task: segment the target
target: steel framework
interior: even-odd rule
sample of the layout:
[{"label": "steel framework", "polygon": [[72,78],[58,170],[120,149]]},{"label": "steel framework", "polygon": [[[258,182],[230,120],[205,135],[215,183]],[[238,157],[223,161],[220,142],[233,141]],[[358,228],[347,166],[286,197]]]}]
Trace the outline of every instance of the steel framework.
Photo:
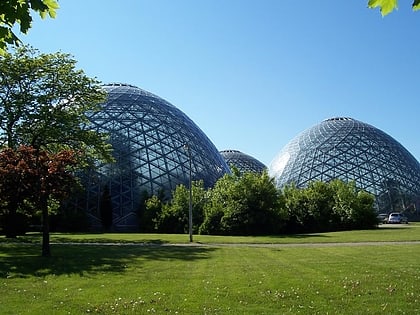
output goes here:
[{"label": "steel framework", "polygon": [[[109,191],[112,203],[114,228],[121,230],[132,230],[138,227],[137,212],[145,195],[164,195],[169,197],[172,190],[179,184],[188,185],[190,172],[193,180],[203,180],[206,187],[212,186],[218,178],[229,172],[229,168],[216,148],[198,126],[181,111],[170,103],[155,95],[132,85],[122,84],[110,84],[103,87],[108,92],[108,98],[103,106],[102,110],[91,115],[90,119],[94,130],[109,133],[114,152],[115,163],[100,166],[97,170],[91,171],[83,176],[83,181],[86,192],[83,197],[79,199],[78,205],[86,209],[96,224],[100,224],[99,208],[105,190]],[[186,144],[189,149],[185,150]]]},{"label": "steel framework", "polygon": [[379,212],[403,211],[412,212],[419,200],[420,192],[420,164],[403,146],[390,136],[382,131],[370,125],[351,118],[339,117],[326,120],[304,131],[289,142],[272,162],[269,168],[269,173],[276,178],[277,185],[280,187],[293,182],[299,187],[305,187],[308,183],[316,180],[329,181],[336,178],[346,181],[354,181],[358,187],[374,194],[376,198],[376,205]]},{"label": "steel framework", "polygon": [[233,166],[238,169],[242,173],[249,172],[262,173],[267,167],[263,163],[251,156],[237,150],[222,150],[224,151],[219,151],[229,166]]}]

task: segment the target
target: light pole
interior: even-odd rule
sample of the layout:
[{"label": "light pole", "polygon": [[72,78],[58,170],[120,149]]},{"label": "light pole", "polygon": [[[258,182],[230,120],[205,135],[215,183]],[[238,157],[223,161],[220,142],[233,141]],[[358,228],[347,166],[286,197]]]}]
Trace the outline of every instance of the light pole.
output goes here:
[{"label": "light pole", "polygon": [[191,151],[189,146],[187,145],[189,144],[185,144],[184,147],[187,151],[188,152],[189,164],[189,241],[192,242],[193,242],[192,228],[193,225],[192,220],[192,166]]}]

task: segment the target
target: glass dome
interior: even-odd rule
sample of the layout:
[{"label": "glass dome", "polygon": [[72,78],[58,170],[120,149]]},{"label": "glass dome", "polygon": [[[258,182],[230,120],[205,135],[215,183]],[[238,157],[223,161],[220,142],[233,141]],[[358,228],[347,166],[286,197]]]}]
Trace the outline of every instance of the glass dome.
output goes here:
[{"label": "glass dome", "polygon": [[181,111],[165,100],[157,96],[132,85],[122,84],[110,84],[103,87],[109,95],[102,110],[91,115],[90,119],[94,129],[103,132],[109,133],[114,152],[115,163],[100,166],[97,170],[89,173],[85,178],[86,196],[79,204],[83,204],[95,223],[100,226],[99,204],[105,190],[109,192],[111,198],[113,211],[113,226],[120,230],[126,229],[130,230],[138,228],[137,212],[142,198],[145,194],[165,195],[169,197],[172,190],[179,184],[188,185],[191,162],[191,180],[203,180],[206,187],[212,186],[221,176],[230,171],[223,158],[213,144],[198,126]]},{"label": "glass dome", "polygon": [[314,180],[327,181],[337,178],[346,181],[354,181],[358,187],[376,195],[376,204],[378,212],[404,211],[408,214],[418,214],[420,190],[420,164],[400,143],[382,131],[370,125],[351,118],[340,117],[328,119],[304,131],[289,142],[272,162],[269,167],[269,174],[274,177],[279,187],[292,182],[299,187],[303,187]]},{"label": "glass dome", "polygon": [[233,166],[238,169],[242,173],[249,172],[262,173],[267,167],[261,162],[253,157],[250,156],[237,150],[224,150],[219,152],[229,166]]}]

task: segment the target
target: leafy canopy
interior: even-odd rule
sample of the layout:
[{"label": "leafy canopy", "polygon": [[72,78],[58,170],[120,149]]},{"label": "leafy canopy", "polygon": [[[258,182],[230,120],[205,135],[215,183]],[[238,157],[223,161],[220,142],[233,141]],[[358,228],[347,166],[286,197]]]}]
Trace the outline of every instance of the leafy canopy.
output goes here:
[{"label": "leafy canopy", "polygon": [[43,20],[47,16],[55,18],[57,9],[59,8],[58,2],[55,0],[0,0],[0,54],[4,54],[8,45],[17,45],[21,42],[13,30],[14,26],[18,25],[20,32],[26,34],[32,25],[32,11],[38,13]]},{"label": "leafy canopy", "polygon": [[18,48],[12,53],[7,52],[4,56],[0,57],[0,147],[6,147],[17,149],[20,145],[24,145],[52,152],[68,149],[83,152],[84,162],[99,160],[112,161],[110,145],[106,143],[107,135],[90,130],[88,114],[100,110],[100,105],[107,96],[97,80],[87,77],[83,71],[76,69],[76,62],[67,54],[60,53],[48,54],[41,54],[37,50],[24,46]]},{"label": "leafy canopy", "polygon": [[[88,165],[94,166],[101,161],[108,162],[113,161],[110,143],[107,143],[107,135],[93,130],[89,120],[89,115],[100,110],[100,106],[107,97],[98,80],[87,77],[83,71],[76,69],[76,61],[65,53],[43,54],[24,45],[0,56],[0,150],[0,204],[6,205],[9,216],[13,217],[21,204],[28,201],[42,212],[43,222],[43,256],[49,256],[48,202],[53,198],[60,202],[70,190],[74,183],[73,171]],[[18,187],[19,194],[9,189]]]},{"label": "leafy canopy", "polygon": [[[398,0],[369,0],[368,5],[369,8],[379,8],[382,15],[383,16],[387,15],[388,14],[398,7]],[[412,4],[412,7],[414,11],[419,10],[420,8],[420,0],[414,0]]]},{"label": "leafy canopy", "polygon": [[76,152],[69,150],[63,150],[57,153],[49,153],[45,151],[40,151],[32,147],[22,145],[16,150],[10,148],[6,148],[0,151],[0,189],[2,200],[10,201],[15,198],[17,203],[22,202],[27,198],[36,204],[38,199],[42,195],[52,196],[56,198],[61,199],[69,193],[69,188],[72,188],[76,183],[73,173],[73,167],[77,165]]}]

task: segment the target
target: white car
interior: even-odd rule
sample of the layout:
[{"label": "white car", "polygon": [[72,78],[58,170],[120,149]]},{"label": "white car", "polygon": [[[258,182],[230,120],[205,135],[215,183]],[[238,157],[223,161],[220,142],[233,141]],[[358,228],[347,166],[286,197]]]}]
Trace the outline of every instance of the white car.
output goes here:
[{"label": "white car", "polygon": [[406,217],[400,213],[393,212],[395,213],[390,213],[388,219],[388,223],[391,224],[400,223],[404,223],[408,224],[408,220],[407,217]]}]

